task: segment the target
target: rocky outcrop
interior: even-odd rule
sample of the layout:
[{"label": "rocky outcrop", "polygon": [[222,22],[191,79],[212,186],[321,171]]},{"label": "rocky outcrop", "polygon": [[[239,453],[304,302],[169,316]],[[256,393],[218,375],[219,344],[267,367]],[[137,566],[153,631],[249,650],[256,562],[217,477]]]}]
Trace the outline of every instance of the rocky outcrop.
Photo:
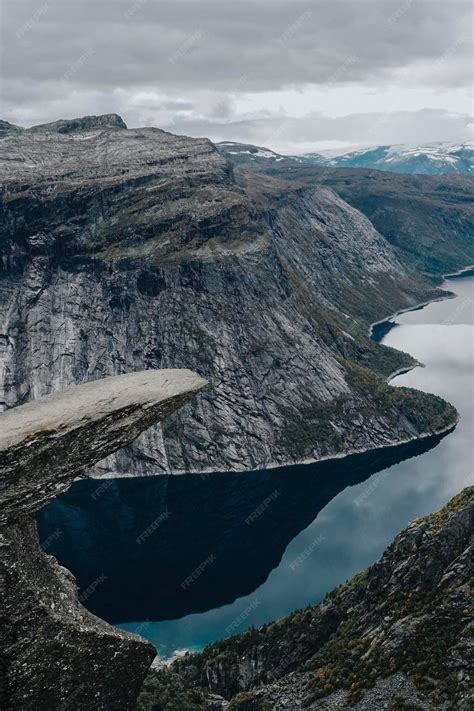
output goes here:
[{"label": "rocky outcrop", "polygon": [[0,232],[0,396],[6,409],[70,385],[143,368],[191,367],[212,383],[197,406],[185,408],[162,427],[153,427],[131,447],[110,456],[93,469],[94,476],[150,474],[211,470],[250,470],[391,445],[450,427],[457,419],[453,409],[434,398],[387,387],[381,378],[411,363],[410,357],[375,344],[366,337],[370,323],[434,295],[433,282],[412,269],[363,215],[326,186],[250,173],[236,180],[232,166],[208,140],[175,136],[155,128],[125,129],[116,117],[89,117],[70,121],[65,133],[63,123],[10,133],[0,141],[0,176],[3,192]]},{"label": "rocky outcrop", "polygon": [[313,709],[356,709],[360,711],[376,708],[409,709],[418,708],[471,709],[473,700],[473,617],[472,602],[474,522],[474,488],[467,488],[439,512],[415,521],[399,534],[378,562],[333,592],[319,605],[303,610],[263,627],[212,645],[198,655],[189,655],[158,673],[150,673],[140,699],[140,709],[160,708],[172,692],[172,705],[162,707],[198,709],[224,708],[246,711]]},{"label": "rocky outcrop", "polygon": [[[40,548],[34,514],[43,504],[68,487],[83,470],[117,448],[125,445],[153,423],[164,418],[194,395],[206,384],[191,371],[167,370],[141,372],[84,384],[0,414],[0,490],[2,515],[0,529],[0,578],[2,639],[1,648],[1,708],[31,710],[64,708],[117,710],[132,708],[144,676],[155,654],[153,646],[136,636],[122,632],[90,614],[79,602],[74,577]],[[103,574],[96,577],[80,598],[83,603],[102,582]]]},{"label": "rocky outcrop", "polygon": [[126,129],[127,127],[122,118],[116,114],[107,114],[98,116],[94,115],[70,120],[61,120],[45,124],[40,124],[27,129],[30,133],[43,132],[72,133],[73,132],[107,128]]}]

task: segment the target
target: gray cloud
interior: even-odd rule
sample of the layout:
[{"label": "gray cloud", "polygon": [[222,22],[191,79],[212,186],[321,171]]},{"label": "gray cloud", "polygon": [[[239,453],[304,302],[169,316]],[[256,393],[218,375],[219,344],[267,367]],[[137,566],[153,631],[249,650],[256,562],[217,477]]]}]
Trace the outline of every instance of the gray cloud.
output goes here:
[{"label": "gray cloud", "polygon": [[310,148],[315,139],[322,143],[343,140],[353,145],[370,145],[413,142],[424,143],[442,139],[447,141],[470,140],[470,116],[437,110],[423,110],[415,112],[362,113],[332,118],[315,112],[300,118],[288,117],[284,116],[252,119],[225,123],[204,119],[200,120],[181,118],[176,118],[164,127],[169,131],[177,133],[195,135],[210,135],[215,140],[230,140],[253,143],[284,151],[303,151]]},{"label": "gray cloud", "polygon": [[[24,125],[89,113],[122,112],[129,125],[157,125],[194,135],[264,141],[276,134],[282,143],[289,142],[288,133],[293,131],[292,143],[322,140],[354,141],[356,133],[367,133],[375,120],[348,105],[348,117],[326,118],[324,105],[308,106],[304,118],[286,118],[282,129],[279,113],[292,113],[292,106],[287,106],[285,93],[291,88],[319,87],[325,90],[354,85],[354,101],[358,98],[357,87],[405,86],[408,82],[437,91],[469,86],[472,81],[470,23],[471,3],[467,0],[446,3],[436,0],[240,0],[75,0],[4,0],[2,29],[3,60],[2,65],[4,118]],[[448,115],[447,110],[429,113],[428,133],[465,131],[465,116]],[[405,123],[413,121],[411,134],[419,134],[419,119],[405,116],[403,103],[384,126],[379,122],[374,137],[406,131]],[[283,111],[262,110],[262,93],[281,92]],[[239,97],[260,97],[252,116],[238,108]]]},{"label": "gray cloud", "polygon": [[[3,27],[4,56],[3,71],[6,76],[19,79],[60,80],[77,65],[72,81],[102,88],[150,82],[161,86],[228,89],[238,83],[241,89],[267,90],[295,84],[355,81],[385,77],[393,70],[421,61],[435,60],[445,54],[451,66],[449,84],[468,82],[469,43],[467,39],[471,4],[463,0],[446,3],[430,0],[245,0],[237,3],[226,0],[83,0],[64,2],[57,0],[6,0]],[[431,81],[443,83],[448,79],[440,72]]]}]

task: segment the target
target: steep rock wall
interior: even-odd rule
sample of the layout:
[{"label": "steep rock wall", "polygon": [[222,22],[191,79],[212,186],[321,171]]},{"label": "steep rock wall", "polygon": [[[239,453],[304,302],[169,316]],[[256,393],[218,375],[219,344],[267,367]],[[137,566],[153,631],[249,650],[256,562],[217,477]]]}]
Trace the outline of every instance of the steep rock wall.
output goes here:
[{"label": "steep rock wall", "polygon": [[[76,584],[72,575],[41,549],[36,529],[35,512],[58,493],[67,489],[75,477],[104,456],[128,443],[153,422],[162,419],[201,389],[206,383],[190,371],[147,371],[78,386],[0,414],[0,610],[2,633],[0,648],[0,705],[2,709],[59,709],[68,706],[86,711],[92,708],[107,710],[132,709],[144,677],[155,654],[155,648],[143,639],[110,626],[87,611],[78,601]],[[82,603],[101,583],[104,576],[100,574],[81,595]]]},{"label": "steep rock wall", "polygon": [[373,372],[385,375],[410,362],[409,357],[371,343],[365,335],[370,321],[434,294],[431,283],[402,264],[390,245],[361,214],[326,187],[316,187],[253,174],[237,185],[231,167],[208,140],[173,136],[157,129],[125,129],[118,124],[80,120],[61,134],[56,124],[31,131],[16,132],[0,141],[0,177],[3,171],[4,198],[0,234],[3,262],[0,284],[0,393],[7,408],[74,383],[148,367],[192,367],[212,383],[198,407],[189,407],[163,427],[153,428],[130,449],[108,459],[95,469],[95,475],[253,469],[387,445],[452,425],[456,415],[437,400],[392,393]]}]

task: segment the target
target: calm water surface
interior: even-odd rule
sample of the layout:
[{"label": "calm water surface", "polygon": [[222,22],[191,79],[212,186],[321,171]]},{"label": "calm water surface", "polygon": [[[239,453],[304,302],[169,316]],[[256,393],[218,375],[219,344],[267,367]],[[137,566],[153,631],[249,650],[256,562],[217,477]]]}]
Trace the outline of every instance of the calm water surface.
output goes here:
[{"label": "calm water surface", "polygon": [[[346,460],[342,463],[286,468],[271,472],[179,477],[150,477],[138,480],[82,481],[40,513],[38,528],[48,550],[76,574],[87,607],[123,628],[138,633],[152,641],[163,657],[182,649],[199,650],[208,643],[284,615],[296,609],[320,601],[327,592],[376,560],[396,534],[412,519],[438,509],[463,487],[473,483],[474,460],[473,443],[474,275],[447,279],[445,286],[458,296],[396,317],[394,327],[383,337],[383,343],[408,352],[425,365],[393,379],[392,384],[409,386],[440,395],[455,405],[462,417],[456,429],[441,440]],[[106,577],[89,596],[86,591],[99,576]]]}]

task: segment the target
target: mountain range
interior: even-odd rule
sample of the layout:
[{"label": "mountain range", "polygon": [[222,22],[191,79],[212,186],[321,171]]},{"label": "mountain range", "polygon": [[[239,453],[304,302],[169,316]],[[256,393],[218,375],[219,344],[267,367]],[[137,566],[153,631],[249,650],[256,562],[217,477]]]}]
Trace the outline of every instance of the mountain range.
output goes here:
[{"label": "mountain range", "polygon": [[453,144],[440,142],[431,144],[423,144],[418,146],[399,144],[377,146],[358,150],[330,158],[326,158],[318,154],[310,153],[294,156],[298,160],[308,163],[333,167],[372,168],[391,172],[423,174],[433,175],[451,173],[474,173],[474,142]]},{"label": "mountain range", "polygon": [[234,164],[250,164],[281,163],[289,167],[298,163],[335,168],[368,168],[391,172],[401,173],[434,175],[455,173],[468,174],[474,173],[474,142],[458,143],[458,144],[443,142],[429,144],[413,145],[398,144],[369,147],[330,157],[314,152],[292,155],[281,155],[267,148],[233,142],[217,143],[218,150],[232,157]]}]

